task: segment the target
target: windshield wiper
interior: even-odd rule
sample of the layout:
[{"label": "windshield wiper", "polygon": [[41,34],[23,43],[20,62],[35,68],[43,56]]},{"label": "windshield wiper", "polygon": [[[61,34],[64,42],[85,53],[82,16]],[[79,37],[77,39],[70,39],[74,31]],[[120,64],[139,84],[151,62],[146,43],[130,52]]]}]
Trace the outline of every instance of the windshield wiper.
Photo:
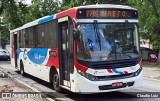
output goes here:
[{"label": "windshield wiper", "polygon": [[96,34],[96,40],[98,44],[99,42],[100,52],[101,50],[101,42],[99,32],[99,28],[97,22],[97,20],[94,20],[93,27],[94,25],[94,30]]},{"label": "windshield wiper", "polygon": [[125,54],[127,56],[131,58],[134,58],[132,56]]}]

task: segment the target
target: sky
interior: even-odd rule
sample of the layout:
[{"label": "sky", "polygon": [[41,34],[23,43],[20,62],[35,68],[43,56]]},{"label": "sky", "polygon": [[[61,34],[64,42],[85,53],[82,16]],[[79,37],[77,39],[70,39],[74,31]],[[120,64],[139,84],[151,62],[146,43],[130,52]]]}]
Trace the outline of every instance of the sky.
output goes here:
[{"label": "sky", "polygon": [[28,4],[31,4],[31,0],[26,0],[27,5]]},{"label": "sky", "polygon": [[21,2],[21,1],[26,4],[31,4],[31,1],[33,0],[14,0],[17,2]]}]

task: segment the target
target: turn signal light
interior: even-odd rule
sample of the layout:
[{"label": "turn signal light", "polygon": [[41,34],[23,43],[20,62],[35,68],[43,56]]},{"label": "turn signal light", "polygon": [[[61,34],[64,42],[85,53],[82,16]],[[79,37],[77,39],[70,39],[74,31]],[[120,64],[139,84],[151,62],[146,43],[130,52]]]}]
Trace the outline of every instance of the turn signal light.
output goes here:
[{"label": "turn signal light", "polygon": [[140,59],[139,64],[142,69],[142,59]]}]

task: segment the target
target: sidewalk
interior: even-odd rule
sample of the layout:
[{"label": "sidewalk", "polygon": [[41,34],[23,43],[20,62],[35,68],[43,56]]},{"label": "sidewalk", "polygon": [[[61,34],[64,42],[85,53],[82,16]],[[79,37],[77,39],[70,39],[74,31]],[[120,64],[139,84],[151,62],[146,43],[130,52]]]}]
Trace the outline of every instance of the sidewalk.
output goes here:
[{"label": "sidewalk", "polygon": [[149,78],[157,79],[160,80],[160,64],[159,64],[155,62],[150,62],[144,61],[143,64],[143,76]]},{"label": "sidewalk", "polygon": [[[26,98],[26,100],[23,95],[24,95],[23,93],[28,92],[34,92],[33,90],[23,84],[12,78],[11,78],[5,73],[1,70],[0,71],[0,100],[3,101],[7,101],[5,100],[10,101],[48,101],[44,98],[39,98],[41,97],[37,98],[32,98],[34,97],[30,98]],[[11,95],[7,95],[12,93],[12,92],[15,93],[14,97],[13,94],[12,97],[13,97],[15,98],[10,98],[11,96]],[[23,96],[21,96],[17,95],[21,93],[20,92],[22,92],[22,94],[21,95]],[[15,92],[19,92],[18,94],[16,94],[17,93]]]}]

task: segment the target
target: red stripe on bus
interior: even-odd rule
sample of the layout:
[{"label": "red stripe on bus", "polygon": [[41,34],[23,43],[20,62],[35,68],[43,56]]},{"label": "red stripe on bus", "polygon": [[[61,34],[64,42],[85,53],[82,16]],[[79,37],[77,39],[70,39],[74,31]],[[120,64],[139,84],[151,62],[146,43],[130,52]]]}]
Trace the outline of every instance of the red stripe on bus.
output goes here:
[{"label": "red stripe on bus", "polygon": [[76,69],[83,71],[81,72],[85,72],[89,69],[88,68],[80,64],[76,61],[76,42],[74,40],[74,62],[75,68],[78,68]]},{"label": "red stripe on bus", "polygon": [[85,72],[89,69],[88,68],[80,64],[76,61],[75,62],[75,66],[77,69],[83,71],[81,72]]},{"label": "red stripe on bus", "polygon": [[72,19],[76,17],[76,14],[77,8],[73,8],[65,11],[59,12],[61,13],[56,14],[56,18],[59,18],[69,15]]},{"label": "red stripe on bus", "polygon": [[124,71],[124,74],[128,74],[128,72],[126,71]]},{"label": "red stripe on bus", "polygon": [[14,58],[14,48],[12,48],[11,58]]},{"label": "red stripe on bus", "polygon": [[51,67],[52,66],[56,67],[54,68],[59,68],[59,62],[58,53],[58,49],[56,48],[52,48],[51,51],[55,51],[57,54],[57,56],[55,57],[51,57],[49,56],[47,63],[45,66]]},{"label": "red stripe on bus", "polygon": [[107,69],[107,70],[109,73],[113,73],[111,69]]}]

